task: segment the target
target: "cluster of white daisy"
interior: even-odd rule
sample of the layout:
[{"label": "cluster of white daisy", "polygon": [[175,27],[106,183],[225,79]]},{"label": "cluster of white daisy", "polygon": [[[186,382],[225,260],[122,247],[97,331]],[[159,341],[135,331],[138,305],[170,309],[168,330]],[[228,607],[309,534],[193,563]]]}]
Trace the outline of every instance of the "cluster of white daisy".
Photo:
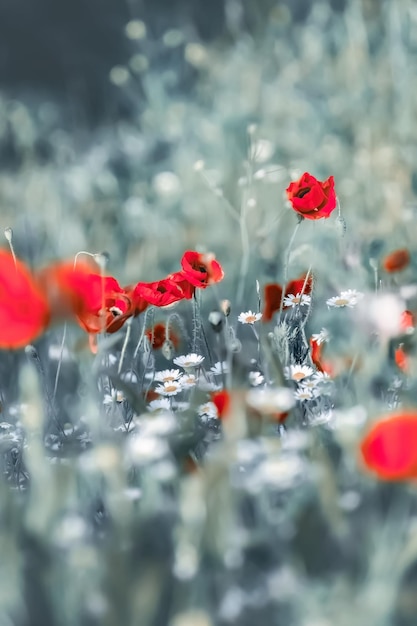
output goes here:
[{"label": "cluster of white daisy", "polygon": [[[201,391],[210,392],[217,391],[223,388],[218,383],[217,377],[219,378],[228,372],[228,363],[225,361],[215,363],[209,370],[205,370],[202,366],[204,357],[195,353],[180,356],[173,359],[173,363],[179,367],[172,369],[166,369],[152,373],[147,376],[148,380],[157,384],[154,391],[162,397],[151,401],[148,405],[148,410],[153,411],[179,409],[188,409],[189,402],[177,402],[173,405],[171,399],[184,391],[189,391],[196,387]],[[204,405],[199,414],[211,417],[217,417],[217,411],[213,403],[209,402]]]},{"label": "cluster of white daisy", "polygon": [[319,371],[314,371],[312,367],[305,365],[300,365],[296,364],[285,368],[284,373],[287,380],[291,380],[297,383],[297,388],[294,392],[295,399],[302,402],[316,398],[329,390],[322,384],[331,382],[331,378],[327,373]]}]

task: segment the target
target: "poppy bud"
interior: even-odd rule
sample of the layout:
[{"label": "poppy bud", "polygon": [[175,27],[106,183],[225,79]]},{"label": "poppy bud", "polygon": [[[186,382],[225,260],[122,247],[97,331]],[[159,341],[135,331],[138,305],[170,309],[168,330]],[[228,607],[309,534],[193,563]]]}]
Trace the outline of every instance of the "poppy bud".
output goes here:
[{"label": "poppy bud", "polygon": [[220,312],[216,311],[212,311],[208,316],[208,320],[213,330],[217,333],[218,333],[222,330],[224,317]]},{"label": "poppy bud", "polygon": [[221,305],[220,306],[222,311],[225,316],[226,317],[228,317],[230,315],[231,309],[231,304],[229,300],[226,299],[221,301]]}]

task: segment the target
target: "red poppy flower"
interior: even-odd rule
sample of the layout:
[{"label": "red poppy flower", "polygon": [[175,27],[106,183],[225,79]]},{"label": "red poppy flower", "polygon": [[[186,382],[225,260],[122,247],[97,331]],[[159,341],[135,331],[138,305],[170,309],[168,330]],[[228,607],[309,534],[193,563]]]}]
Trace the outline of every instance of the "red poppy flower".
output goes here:
[{"label": "red poppy flower", "polygon": [[[306,281],[307,274],[304,274],[297,279],[290,281],[285,288],[285,292],[283,295],[283,288],[277,283],[272,283],[264,285],[264,302],[265,304],[262,316],[262,322],[270,322],[275,312],[279,311],[281,307],[281,300],[285,297],[291,294],[295,296],[301,293],[307,295],[311,294],[313,283],[313,278],[310,273],[308,280]],[[283,305],[283,309],[289,308],[287,306]]]},{"label": "red poppy flower", "polygon": [[[158,350],[162,347],[166,340],[166,328],[165,324],[160,323],[151,328],[147,329],[145,333],[151,344],[153,349]],[[179,345],[179,339],[176,333],[170,328],[169,338],[176,350]]]},{"label": "red poppy flower", "polygon": [[281,303],[283,296],[282,292],[282,288],[279,284],[275,283],[271,283],[264,286],[264,304],[265,302],[264,310],[262,314],[262,322],[268,322],[272,320],[274,313],[280,310]]},{"label": "red poppy flower", "polygon": [[175,281],[168,278],[149,283],[138,283],[133,290],[133,297],[134,303],[142,301],[154,306],[159,307],[168,306],[185,298],[184,293]]},{"label": "red poppy flower", "polygon": [[199,288],[206,288],[208,285],[219,282],[223,279],[224,275],[222,267],[215,259],[214,253],[200,253],[190,250],[185,252],[181,260],[182,273],[187,281],[192,285]]},{"label": "red poppy flower", "polygon": [[211,393],[211,401],[215,404],[217,411],[219,419],[222,419],[227,416],[227,415],[230,410],[230,405],[231,403],[230,394],[225,390],[221,391]]},{"label": "red poppy flower", "polygon": [[314,176],[306,172],[301,177],[298,181],[292,182],[286,190],[287,196],[294,210],[300,215],[305,218],[314,220],[324,218],[328,218],[332,212],[336,207],[336,196],[334,188],[334,177],[330,176],[325,182],[318,181]]},{"label": "red poppy flower", "polygon": [[183,298],[187,299],[191,299],[195,292],[195,286],[189,282],[185,276],[184,272],[180,271],[171,274],[166,278],[173,281],[176,285],[183,293]]},{"label": "red poppy flower", "polygon": [[417,411],[409,410],[390,415],[373,424],[364,438],[360,446],[361,455],[367,469],[375,473],[382,480],[400,480],[415,479],[417,475]]},{"label": "red poppy flower", "polygon": [[411,259],[410,254],[408,250],[404,248],[396,250],[387,255],[383,260],[383,266],[386,272],[391,273],[401,271],[406,268],[409,264]]},{"label": "red poppy flower", "polygon": [[322,352],[325,344],[319,344],[316,339],[310,338],[309,342],[311,351],[311,359],[313,363],[320,372],[324,372],[333,377],[335,372],[333,367],[327,362],[323,360],[323,356]]},{"label": "red poppy flower", "polygon": [[50,317],[50,309],[44,292],[24,263],[18,260],[15,261],[9,252],[1,249],[0,254],[0,348],[5,349],[19,348],[26,345],[38,337],[48,325]]},{"label": "red poppy flower", "polygon": [[115,278],[108,276],[103,276],[93,271],[97,266],[89,262],[79,262],[76,266],[71,262],[64,262],[54,264],[39,272],[38,277],[46,292],[55,318],[66,318],[75,316],[79,324],[88,333],[108,332],[113,333],[121,327],[127,318],[135,314],[132,304],[130,295],[120,286]]}]

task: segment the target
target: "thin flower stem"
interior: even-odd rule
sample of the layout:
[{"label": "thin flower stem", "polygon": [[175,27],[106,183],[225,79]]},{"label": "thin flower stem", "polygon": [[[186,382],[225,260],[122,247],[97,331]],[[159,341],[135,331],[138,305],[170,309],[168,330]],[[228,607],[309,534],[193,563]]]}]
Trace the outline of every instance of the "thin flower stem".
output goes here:
[{"label": "thin flower stem", "polygon": [[117,373],[120,374],[125,356],[128,343],[130,338],[131,333],[131,329],[132,319],[134,318],[129,318],[126,323],[127,330],[126,331],[125,339],[123,345],[119,362],[118,366],[118,370]]},{"label": "thin flower stem", "polygon": [[58,364],[55,379],[52,400],[52,402],[55,403],[56,396],[58,383],[59,379],[63,356],[63,353],[65,345],[67,329],[67,323],[65,323],[64,326],[63,334],[60,348],[60,352]]},{"label": "thin flower stem", "polygon": [[135,359],[136,358],[144,338],[146,329],[146,325],[148,310],[146,310],[144,314],[143,323],[140,336],[134,352],[133,359]]},{"label": "thin flower stem", "polygon": [[17,269],[17,264],[15,252],[13,242],[13,233],[12,229],[9,227],[4,230],[4,234],[7,241],[9,245],[10,250],[13,260],[16,271]]},{"label": "thin flower stem", "polygon": [[246,193],[244,196],[242,203],[240,221],[240,228],[242,252],[242,257],[238,287],[236,299],[237,306],[242,307],[243,305],[243,299],[244,291],[247,275],[249,269],[250,253],[250,242],[246,219]]},{"label": "thin flower stem", "polygon": [[285,255],[284,276],[283,283],[283,287],[280,306],[279,316],[281,319],[283,309],[285,294],[285,289],[288,278],[288,273],[289,261],[292,248],[294,242],[300,225],[304,219],[301,215],[298,218],[298,222],[294,230],[288,245]]}]

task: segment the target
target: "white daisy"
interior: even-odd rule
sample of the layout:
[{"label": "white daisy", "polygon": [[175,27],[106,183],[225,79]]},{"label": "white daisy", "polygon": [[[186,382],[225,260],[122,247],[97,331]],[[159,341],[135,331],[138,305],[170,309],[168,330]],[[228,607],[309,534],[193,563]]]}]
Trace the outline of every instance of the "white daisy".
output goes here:
[{"label": "white daisy", "polygon": [[197,380],[195,375],[191,374],[184,374],[179,380],[179,381],[183,388],[185,388],[185,389],[194,387],[197,383]]},{"label": "white daisy", "polygon": [[295,391],[294,392],[294,397],[299,401],[305,401],[310,400],[314,398],[314,395],[312,391],[308,389],[307,389],[300,388]]},{"label": "white daisy", "polygon": [[155,381],[164,383],[178,380],[180,378],[181,374],[180,370],[176,369],[167,369],[169,370],[164,370],[155,373],[154,378]]},{"label": "white daisy", "polygon": [[254,323],[258,321],[262,318],[262,314],[260,313],[255,313],[251,311],[246,311],[248,312],[243,312],[239,314],[238,319],[238,321],[242,323],[243,324],[249,324],[253,325]]},{"label": "white daisy", "polygon": [[261,385],[264,381],[265,380],[263,375],[258,371],[251,371],[253,372],[249,372],[249,381],[251,385],[255,387]]},{"label": "white daisy", "polygon": [[210,368],[210,372],[214,374],[215,375],[220,375],[223,373],[227,373],[228,371],[228,363],[224,360],[222,363],[219,361],[214,364],[214,366]]},{"label": "white daisy", "polygon": [[204,357],[195,353],[191,353],[189,354],[180,356],[173,359],[174,364],[185,369],[190,369],[198,367],[204,361]]},{"label": "white daisy", "polygon": [[299,382],[305,378],[310,376],[314,373],[312,368],[308,366],[298,365],[291,365],[284,369],[284,373],[287,379],[292,380]]},{"label": "white daisy", "polygon": [[182,390],[182,386],[180,382],[174,380],[169,382],[165,382],[164,384],[157,387],[156,387],[155,391],[160,394],[166,396],[173,396],[177,394]]},{"label": "white daisy", "polygon": [[148,406],[148,410],[151,411],[166,410],[170,410],[170,401],[166,398],[162,398],[160,399],[156,399],[151,401]]},{"label": "white daisy", "polygon": [[312,378],[306,379],[301,380],[299,387],[299,388],[313,390],[319,385],[319,380],[315,379],[314,376]]},{"label": "white daisy", "polygon": [[218,418],[218,412],[216,407],[214,403],[212,402],[208,402],[198,407],[198,413],[200,417]]},{"label": "white daisy", "polygon": [[283,303],[286,306],[294,307],[297,306],[307,306],[311,304],[311,296],[305,294],[297,293],[297,295],[290,294],[284,298]]},{"label": "white daisy", "polygon": [[326,382],[331,382],[332,380],[328,373],[319,371],[318,371],[314,373],[313,380],[317,381],[317,383]]},{"label": "white daisy", "polygon": [[312,335],[312,339],[319,345],[330,340],[330,335],[329,331],[325,328],[322,328],[319,333],[314,334]]},{"label": "white daisy", "polygon": [[215,383],[204,378],[200,378],[198,384],[199,389],[206,392],[218,391],[222,389],[222,386]]},{"label": "white daisy", "polygon": [[341,292],[340,295],[331,298],[326,301],[327,307],[334,307],[339,308],[346,307],[353,308],[364,295],[356,290],[347,290]]}]

